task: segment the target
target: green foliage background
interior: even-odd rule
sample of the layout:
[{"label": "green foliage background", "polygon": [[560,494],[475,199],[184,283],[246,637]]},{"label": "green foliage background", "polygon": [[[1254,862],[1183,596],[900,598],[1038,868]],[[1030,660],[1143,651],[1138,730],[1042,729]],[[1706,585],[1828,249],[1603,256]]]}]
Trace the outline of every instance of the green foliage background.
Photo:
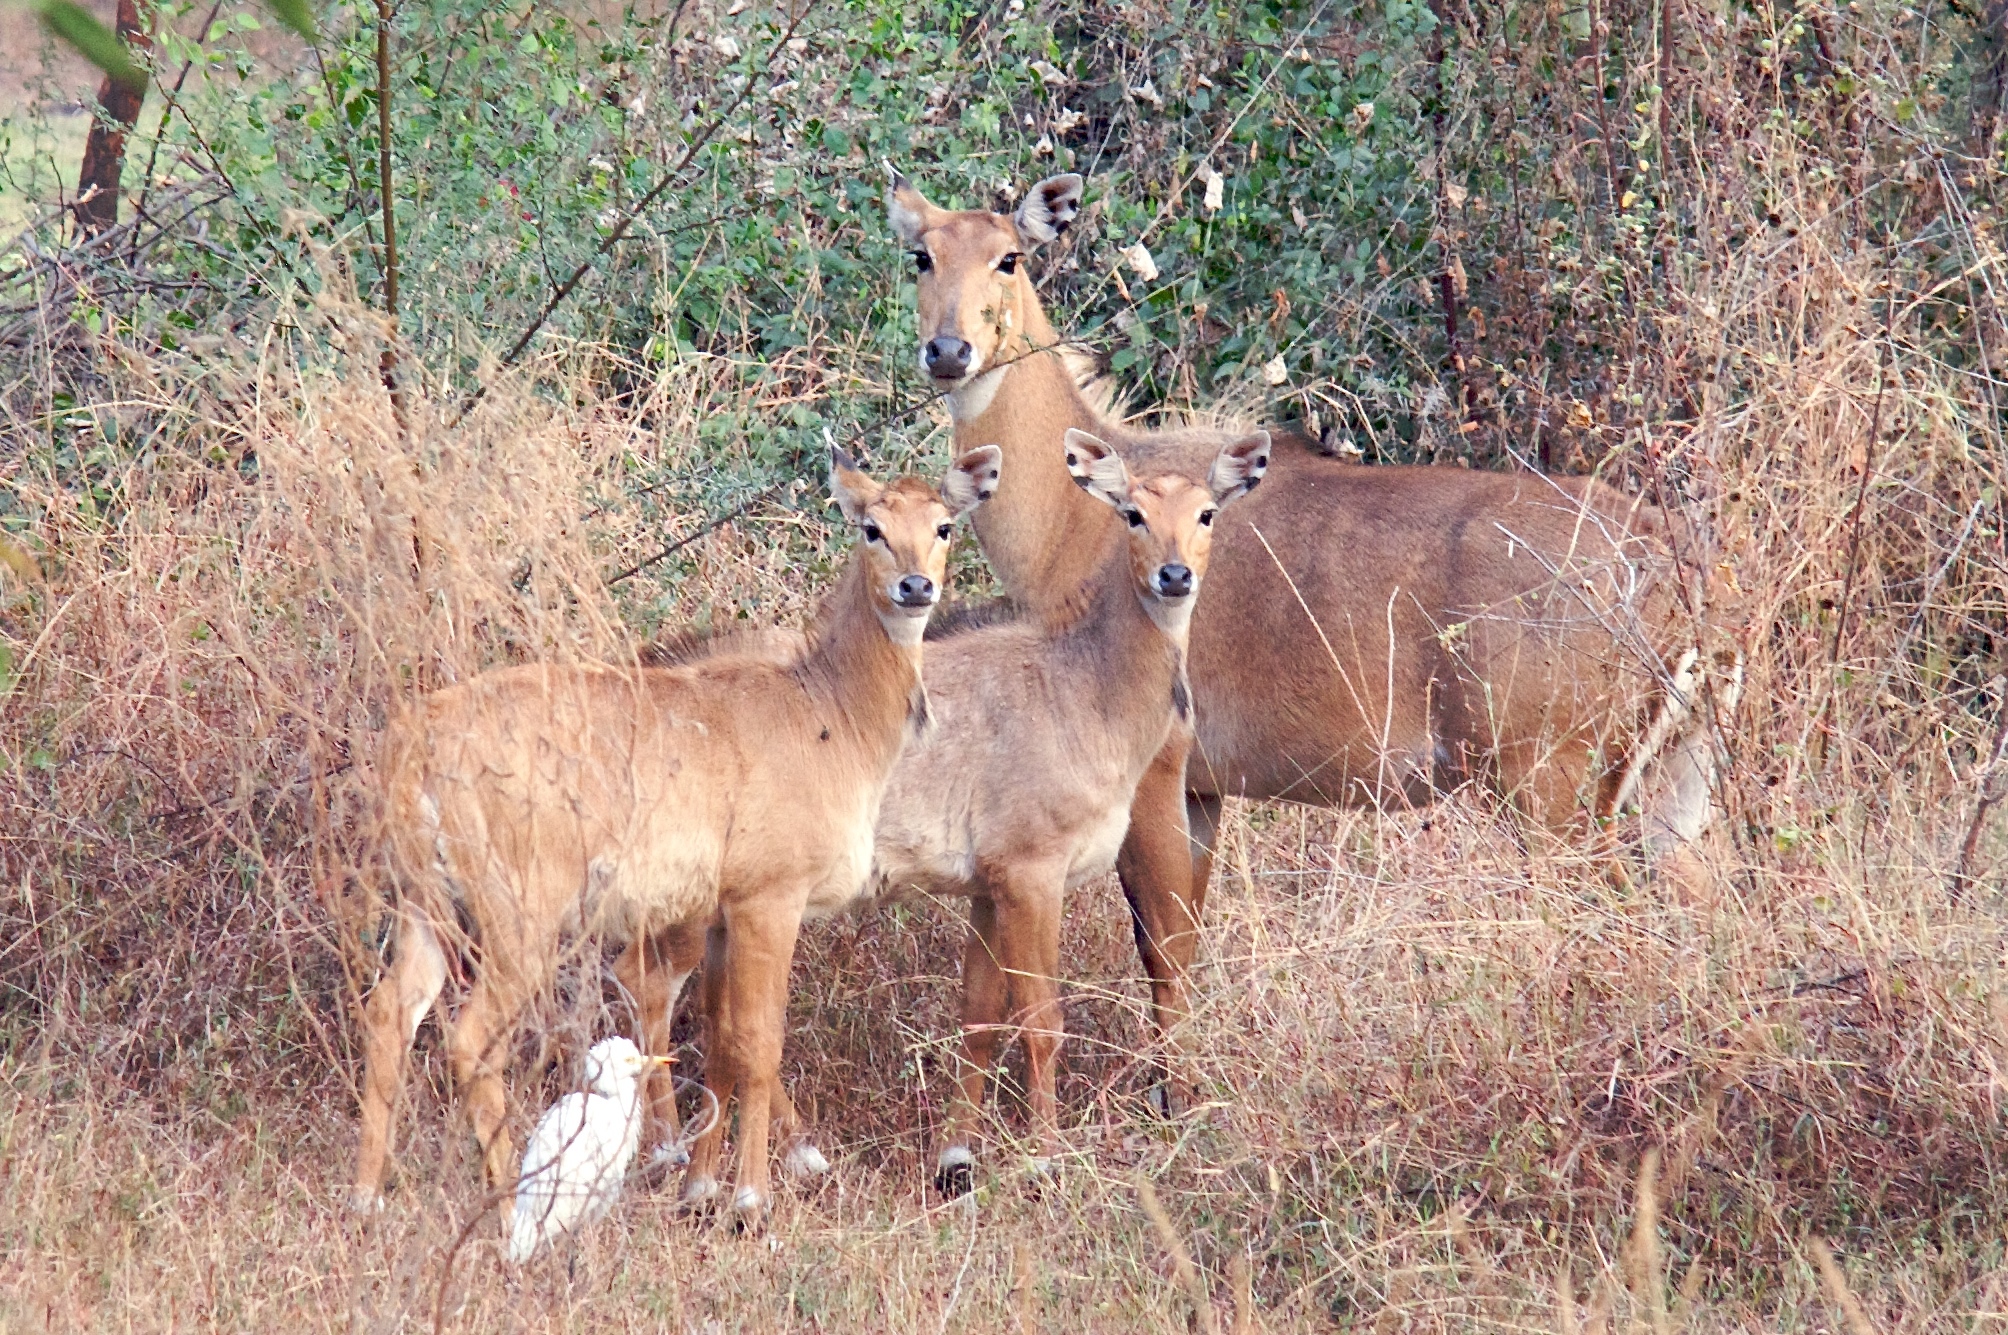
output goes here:
[{"label": "green foliage background", "polygon": [[[639,397],[672,366],[729,361],[746,391],[705,411],[694,447],[632,476],[662,518],[720,514],[811,472],[823,426],[906,439],[922,423],[906,265],[883,224],[885,163],[897,164],[942,204],[1007,207],[1028,182],[1059,169],[1088,174],[1090,209],[1039,277],[1057,325],[1091,348],[1139,406],[1222,406],[1307,427],[1367,459],[1637,474],[1647,444],[1694,417],[1703,394],[1738,396],[1768,372],[1709,290],[1733,270],[1755,275],[1806,227],[1837,248],[1886,253],[1891,283],[1880,313],[1921,311],[1926,355],[1989,377],[1987,224],[2001,198],[2002,16],[1964,6],[1925,14],[1892,0],[1780,7],[1751,0],[1468,0],[1108,5],[1077,0],[614,6],[404,0],[391,8],[392,172],[400,239],[404,362],[443,403],[478,388],[529,329],[523,360],[556,393],[585,375],[603,393]],[[284,330],[329,281],[384,304],[377,142],[377,5],[350,0],[316,10],[313,44],[231,0],[159,7],[153,96],[127,155],[130,231],[116,246],[83,247],[51,295],[78,328],[201,370],[274,318]],[[46,375],[29,339],[8,342],[13,418],[78,469],[64,414],[91,397],[103,367],[80,355]],[[48,281],[26,257],[76,245],[56,212],[10,263],[16,287]],[[1120,255],[1144,243],[1161,275],[1146,284]],[[1978,408],[1999,429],[2001,402],[1987,378]],[[94,443],[108,480],[121,453]]]},{"label": "green foliage background", "polygon": [[[1058,323],[1095,346],[1140,403],[1185,406],[1227,398],[1339,430],[1371,458],[1500,461],[1515,449],[1578,468],[1685,409],[1678,389],[1636,375],[1681,275],[1714,248],[1762,245],[1790,206],[1756,193],[1725,217],[1692,192],[1696,170],[1733,166],[1748,145],[1715,141],[1720,109],[1660,81],[1702,56],[1736,66],[1770,128],[1796,140],[1810,173],[1849,176],[1871,233],[1899,234],[1945,275],[1949,348],[1968,319],[1951,216],[1991,208],[1999,168],[1997,58],[1982,14],[1923,15],[1887,0],[1823,9],[1645,0],[1464,5],[1459,0],[1155,5],[906,3],[602,8],[405,0],[392,18],[394,188],[401,230],[404,339],[436,385],[468,388],[581,264],[591,276],[554,311],[533,351],[593,347],[632,379],[676,358],[725,355],[793,373],[830,343],[905,371],[911,305],[878,200],[891,161],[944,203],[1005,205],[1032,178],[1066,168],[1091,176],[1088,224],[1043,281]],[[303,300],[323,279],[307,243],[333,247],[368,298],[380,300],[374,4],[327,6],[312,48],[239,6],[163,5],[156,81],[195,67],[158,134],[135,141],[127,172],[216,185],[215,197],[147,247],[151,272],[96,275],[104,319],[172,354],[190,331],[242,327],[254,307]],[[842,396],[774,423],[760,464],[792,461],[816,419],[870,416]],[[1968,160],[1957,209],[1901,188],[1951,150]],[[607,254],[599,248],[625,213],[710,131],[688,165]],[[1117,252],[1143,240],[1162,276],[1139,284]],[[1442,308],[1443,275],[1453,271],[1462,314],[1455,347]],[[1202,204],[1207,170],[1226,175],[1218,212]],[[1273,389],[1254,372],[1279,355],[1291,378]],[[1576,403],[1586,404],[1594,439],[1569,439]],[[1915,59],[1895,43],[1916,30]]]}]

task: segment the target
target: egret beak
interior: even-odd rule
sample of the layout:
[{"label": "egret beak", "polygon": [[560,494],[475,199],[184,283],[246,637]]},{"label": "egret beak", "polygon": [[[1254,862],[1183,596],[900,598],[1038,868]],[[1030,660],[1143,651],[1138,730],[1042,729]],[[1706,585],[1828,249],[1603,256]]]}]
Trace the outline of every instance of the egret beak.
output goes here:
[{"label": "egret beak", "polygon": [[665,1066],[674,1065],[677,1059],[674,1055],[651,1055],[645,1059],[648,1065]]}]

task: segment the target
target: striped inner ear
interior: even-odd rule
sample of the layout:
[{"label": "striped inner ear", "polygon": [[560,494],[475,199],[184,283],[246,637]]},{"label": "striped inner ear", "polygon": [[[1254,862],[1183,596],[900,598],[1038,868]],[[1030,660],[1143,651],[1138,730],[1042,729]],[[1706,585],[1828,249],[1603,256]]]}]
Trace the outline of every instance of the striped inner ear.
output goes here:
[{"label": "striped inner ear", "polygon": [[1128,478],[1126,469],[1119,456],[1109,453],[1093,461],[1089,468],[1089,479],[1096,488],[1113,498],[1125,498],[1128,492]]}]

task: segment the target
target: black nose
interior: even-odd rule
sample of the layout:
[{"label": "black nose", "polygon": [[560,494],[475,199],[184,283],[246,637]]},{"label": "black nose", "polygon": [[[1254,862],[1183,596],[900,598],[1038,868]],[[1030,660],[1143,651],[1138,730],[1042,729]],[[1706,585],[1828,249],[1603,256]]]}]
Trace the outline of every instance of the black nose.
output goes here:
[{"label": "black nose", "polygon": [[922,575],[909,575],[902,578],[898,587],[898,602],[904,607],[920,607],[931,606],[935,599],[935,587],[931,579]]},{"label": "black nose", "polygon": [[1157,575],[1158,592],[1165,597],[1184,597],[1193,591],[1194,579],[1193,572],[1186,566],[1174,563],[1161,566]]},{"label": "black nose", "polygon": [[973,349],[967,341],[955,338],[937,337],[929,341],[924,348],[925,367],[931,376],[941,379],[957,379],[967,374]]}]

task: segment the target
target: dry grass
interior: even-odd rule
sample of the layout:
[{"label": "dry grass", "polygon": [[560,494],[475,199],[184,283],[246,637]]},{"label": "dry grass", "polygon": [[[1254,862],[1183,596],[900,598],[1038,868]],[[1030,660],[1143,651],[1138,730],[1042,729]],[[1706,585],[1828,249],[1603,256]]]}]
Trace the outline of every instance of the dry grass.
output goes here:
[{"label": "dry grass", "polygon": [[[694,544],[676,583],[608,593],[600,580],[698,521],[655,532],[624,484],[633,461],[680,457],[708,412],[752,390],[740,367],[709,360],[671,366],[617,413],[580,383],[558,398],[499,391],[461,428],[421,401],[405,437],[369,374],[315,374],[283,341],[182,376],[101,347],[119,389],[94,406],[27,421],[5,480],[40,516],[0,571],[0,637],[8,662],[0,773],[0,1325],[8,1329],[427,1329],[441,1329],[896,1330],[1966,1330],[1999,1308],[2007,1207],[1999,1101],[2008,1052],[2001,834],[1985,831],[1961,894],[1952,886],[2002,709],[1998,646],[2008,608],[1999,520],[2001,442],[1971,377],[1919,353],[1915,330],[1866,328],[1844,297],[1886,280],[1822,240],[1817,216],[1798,245],[1715,271],[1669,361],[1697,378],[1693,421],[1653,442],[1618,442],[1644,486],[1678,487],[1719,531],[1751,684],[1720,728],[1729,816],[1690,874],[1616,890],[1565,852],[1525,849],[1508,821],[1469,794],[1425,814],[1237,809],[1225,828],[1187,1049],[1206,1105],[1170,1127],[1143,1112],[1143,989],[1114,886],[1081,894],[1068,922],[1067,1171],[1036,1192],[998,1155],[971,1208],[934,1199],[924,1151],[943,1107],[959,930],[952,912],[908,909],[813,928],[798,961],[787,1073],[837,1165],[825,1183],[783,1192],[770,1231],[756,1238],[677,1218],[669,1191],[639,1189],[576,1253],[508,1274],[484,1230],[446,1261],[481,1196],[428,1039],[390,1211],[369,1222],[339,1212],[355,1118],[350,1008],[377,965],[369,757],[386,715],[414,691],[522,656],[621,656],[657,620],[798,612],[828,565],[817,509],[771,506]],[[619,1012],[589,957],[545,1018],[558,1064]],[[115,477],[68,469],[54,443],[95,432],[120,446]],[[367,321],[336,309],[329,331],[362,368],[374,365]],[[516,1084],[526,1118],[562,1078],[530,1062]]]}]

